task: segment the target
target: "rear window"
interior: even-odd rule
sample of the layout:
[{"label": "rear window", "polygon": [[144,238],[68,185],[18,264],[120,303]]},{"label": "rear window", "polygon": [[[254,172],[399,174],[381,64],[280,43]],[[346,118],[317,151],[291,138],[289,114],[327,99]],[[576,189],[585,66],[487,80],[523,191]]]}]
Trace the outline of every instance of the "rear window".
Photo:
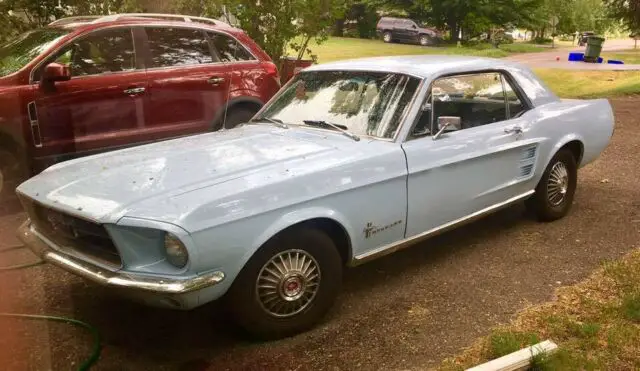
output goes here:
[{"label": "rear window", "polygon": [[151,57],[151,68],[203,64],[212,63],[214,60],[211,54],[208,41],[203,31],[197,29],[164,27],[150,27],[146,29]]},{"label": "rear window", "polygon": [[226,35],[211,32],[208,34],[217,52],[220,57],[221,61],[226,62],[244,61],[255,60],[255,58],[248,52],[244,46],[234,39]]},{"label": "rear window", "polygon": [[20,70],[35,58],[47,50],[71,31],[54,28],[44,28],[31,31],[20,36],[6,44],[0,46],[0,77],[7,76]]}]

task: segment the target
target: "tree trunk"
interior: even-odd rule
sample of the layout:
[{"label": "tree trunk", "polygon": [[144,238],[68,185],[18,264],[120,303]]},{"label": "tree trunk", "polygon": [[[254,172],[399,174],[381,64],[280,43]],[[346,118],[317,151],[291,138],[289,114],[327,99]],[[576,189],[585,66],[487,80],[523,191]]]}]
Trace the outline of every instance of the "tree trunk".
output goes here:
[{"label": "tree trunk", "polygon": [[459,41],[460,26],[459,25],[456,20],[450,20],[446,23],[451,33],[451,41],[455,42]]},{"label": "tree trunk", "polygon": [[302,43],[300,51],[298,53],[297,60],[300,61],[303,57],[306,50],[309,42],[312,37],[311,35],[305,35],[304,42]]},{"label": "tree trunk", "polygon": [[343,37],[344,35],[344,29],[345,19],[337,19],[335,22],[333,29],[332,36]]}]

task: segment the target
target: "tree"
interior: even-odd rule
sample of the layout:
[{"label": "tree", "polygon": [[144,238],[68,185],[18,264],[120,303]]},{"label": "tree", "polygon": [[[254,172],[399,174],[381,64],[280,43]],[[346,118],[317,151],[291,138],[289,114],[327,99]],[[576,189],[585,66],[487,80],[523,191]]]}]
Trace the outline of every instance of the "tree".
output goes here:
[{"label": "tree", "polygon": [[608,16],[613,19],[622,22],[626,29],[632,33],[631,36],[637,38],[637,35],[640,35],[640,0],[603,0],[608,10]]},{"label": "tree", "polygon": [[277,62],[285,54],[290,43],[298,53],[298,58],[302,57],[305,52],[309,52],[308,45],[311,39],[315,38],[318,43],[326,39],[330,27],[334,22],[345,10],[346,4],[345,0],[262,0],[257,2],[252,0],[228,0],[226,4],[231,12],[238,20],[240,26],[254,40]]}]

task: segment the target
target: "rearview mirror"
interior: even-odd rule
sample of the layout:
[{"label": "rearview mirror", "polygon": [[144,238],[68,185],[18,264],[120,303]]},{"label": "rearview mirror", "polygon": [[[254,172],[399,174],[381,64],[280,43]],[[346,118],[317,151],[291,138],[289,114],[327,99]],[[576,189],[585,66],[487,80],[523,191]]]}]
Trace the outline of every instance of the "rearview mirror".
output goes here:
[{"label": "rearview mirror", "polygon": [[439,138],[445,130],[448,131],[455,131],[461,129],[461,118],[453,116],[439,116],[437,122],[438,132],[432,137],[434,141]]},{"label": "rearview mirror", "polygon": [[69,66],[54,62],[47,65],[44,69],[43,74],[43,78],[42,76],[44,82],[50,82],[67,81],[71,79],[71,75]]},{"label": "rearview mirror", "polygon": [[449,129],[449,131],[458,130],[462,129],[461,128],[461,117],[451,116],[440,116],[437,121],[438,125],[438,130]]}]

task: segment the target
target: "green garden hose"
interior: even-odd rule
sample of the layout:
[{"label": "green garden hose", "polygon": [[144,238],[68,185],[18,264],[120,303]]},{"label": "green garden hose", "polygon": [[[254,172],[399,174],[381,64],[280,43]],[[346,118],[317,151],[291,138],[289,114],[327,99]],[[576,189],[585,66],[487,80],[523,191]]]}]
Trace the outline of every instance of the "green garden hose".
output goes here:
[{"label": "green garden hose", "polygon": [[87,329],[92,335],[94,343],[90,357],[83,362],[78,369],[78,371],[86,371],[99,359],[101,348],[101,340],[98,331],[90,325],[84,322],[70,318],[53,316],[37,315],[4,313],[0,313],[0,317],[16,318],[20,319],[37,320],[43,320],[67,323]]},{"label": "green garden hose", "polygon": [[[101,350],[101,342],[99,333],[94,327],[84,322],[70,318],[53,316],[24,314],[6,313],[0,313],[0,317],[13,318],[31,320],[42,320],[72,324],[72,325],[85,328],[91,333],[93,340],[93,346],[90,357],[83,362],[78,369],[78,371],[85,371],[90,369],[90,368],[99,358]],[[0,272],[22,269],[39,265],[45,262],[41,260],[40,262],[4,267],[0,267]],[[3,253],[24,248],[24,245],[12,246],[0,249],[0,253]]]}]

